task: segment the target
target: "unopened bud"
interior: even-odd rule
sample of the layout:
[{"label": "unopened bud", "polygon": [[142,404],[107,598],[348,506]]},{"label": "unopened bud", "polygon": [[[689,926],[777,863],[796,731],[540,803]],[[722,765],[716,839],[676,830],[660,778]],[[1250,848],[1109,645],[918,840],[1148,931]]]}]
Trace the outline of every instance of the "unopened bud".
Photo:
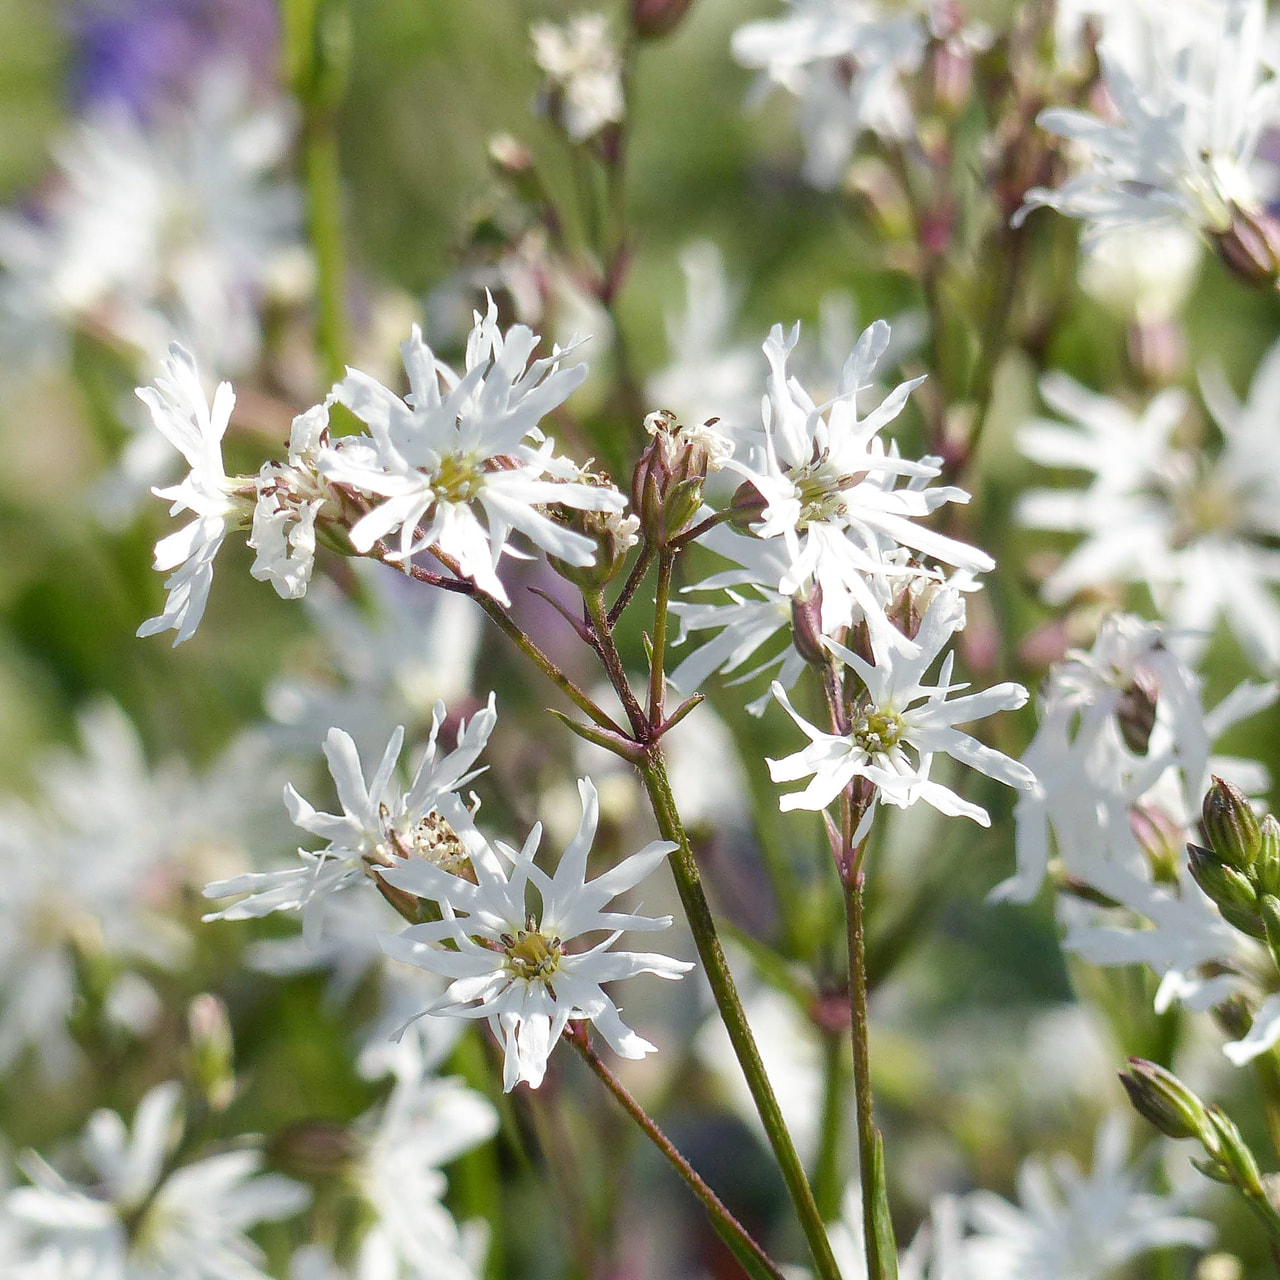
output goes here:
[{"label": "unopened bud", "polygon": [[1241,789],[1215,776],[1202,804],[1202,825],[1207,839],[1214,853],[1224,862],[1243,871],[1250,869],[1258,854],[1261,843],[1260,826],[1247,797]]},{"label": "unopened bud", "polygon": [[310,1181],[315,1181],[342,1175],[352,1164],[359,1153],[359,1142],[349,1128],[336,1122],[318,1120],[295,1123],[280,1131],[270,1142],[268,1152],[271,1162],[287,1174]]},{"label": "unopened bud", "polygon": [[730,442],[715,429],[716,418],[697,428],[686,428],[669,411],[663,410],[650,414],[645,421],[646,429],[653,438],[636,465],[632,481],[632,506],[649,541],[663,548],[691,526],[702,504],[703,483],[709,471],[718,468],[733,450]]},{"label": "unopened bud", "polygon": [[1260,893],[1280,896],[1280,823],[1272,814],[1266,814],[1259,824],[1259,846],[1252,870]]},{"label": "unopened bud", "polygon": [[190,1042],[188,1063],[192,1080],[200,1094],[214,1111],[222,1111],[232,1102],[235,1090],[233,1059],[233,1042],[228,1011],[224,1002],[213,994],[203,993],[193,999],[188,1008],[188,1023]]},{"label": "unopened bud", "polygon": [[951,39],[939,43],[934,50],[932,62],[934,100],[938,108],[947,115],[954,115],[964,108],[970,98],[973,79],[973,56],[960,39]]},{"label": "unopened bud", "polygon": [[1139,1058],[1129,1058],[1127,1071],[1120,1072],[1120,1079],[1134,1108],[1164,1135],[1175,1139],[1204,1138],[1212,1132],[1205,1105],[1171,1072],[1155,1063]]},{"label": "unopened bud", "polygon": [[1224,918],[1237,929],[1259,939],[1266,935],[1260,916],[1256,889],[1245,874],[1219,860],[1214,851],[1189,843],[1188,848],[1190,871],[1197,884],[1218,907]]},{"label": "unopened bud", "polygon": [[792,597],[792,638],[795,649],[805,661],[815,666],[822,667],[831,659],[823,644],[823,635],[821,623],[822,605],[822,588],[815,584],[805,596]]},{"label": "unopened bud", "polygon": [[754,525],[759,523],[768,504],[767,500],[751,481],[745,481],[735,490],[730,502],[730,515],[729,522],[732,528],[743,533],[750,533]]},{"label": "unopened bud", "polygon": [[1130,750],[1139,755],[1145,755],[1155,723],[1159,689],[1153,676],[1145,672],[1138,672],[1130,685],[1121,692],[1115,709],[1122,737]]},{"label": "unopened bud", "polygon": [[1223,231],[1210,233],[1220,257],[1238,277],[1248,283],[1275,286],[1280,278],[1280,224],[1266,212],[1248,213],[1235,206],[1231,212],[1231,224]]},{"label": "unopened bud", "polygon": [[668,35],[679,25],[691,7],[693,0],[631,0],[631,18],[633,29],[643,39],[657,39]]}]

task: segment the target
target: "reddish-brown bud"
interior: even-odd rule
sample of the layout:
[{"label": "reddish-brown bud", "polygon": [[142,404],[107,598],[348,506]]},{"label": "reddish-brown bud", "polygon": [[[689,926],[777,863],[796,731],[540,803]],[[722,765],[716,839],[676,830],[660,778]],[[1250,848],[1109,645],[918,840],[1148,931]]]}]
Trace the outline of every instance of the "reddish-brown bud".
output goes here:
[{"label": "reddish-brown bud", "polygon": [[634,31],[643,39],[658,39],[670,34],[682,21],[691,7],[693,0],[631,0],[631,20]]}]

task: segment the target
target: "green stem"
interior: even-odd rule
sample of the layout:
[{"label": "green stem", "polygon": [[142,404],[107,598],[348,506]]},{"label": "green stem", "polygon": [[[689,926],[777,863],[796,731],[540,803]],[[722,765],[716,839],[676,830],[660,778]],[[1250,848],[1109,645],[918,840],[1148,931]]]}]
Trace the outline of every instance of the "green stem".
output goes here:
[{"label": "green stem", "polygon": [[591,1046],[583,1028],[579,1027],[565,1033],[565,1037],[578,1051],[588,1066],[678,1173],[705,1207],[707,1212],[720,1229],[735,1240],[739,1246],[753,1257],[770,1277],[783,1280],[783,1273],[726,1207],[644,1109],[613,1074]]},{"label": "green stem", "polygon": [[649,702],[648,712],[650,725],[656,729],[662,722],[665,691],[665,679],[664,664],[668,616],[674,557],[670,551],[664,550],[659,554],[657,591],[655,597],[654,627],[650,665]]},{"label": "green stem", "polygon": [[824,1220],[833,1221],[840,1216],[843,1182],[840,1156],[843,1150],[846,1106],[849,1095],[848,1062],[844,1049],[843,1034],[837,1031],[823,1031],[824,1093],[819,1148],[816,1159],[813,1184],[816,1203]]},{"label": "green stem", "polygon": [[880,1255],[879,1240],[874,1226],[877,1211],[875,1170],[877,1139],[874,1121],[867,1028],[867,983],[864,905],[864,877],[861,869],[851,869],[851,874],[843,878],[849,959],[849,988],[861,1190],[863,1207],[864,1237],[869,1279],[879,1280],[886,1275],[885,1261]]},{"label": "green stem", "polygon": [[692,850],[673,798],[660,745],[652,744],[640,768],[661,835],[678,846],[669,858],[673,876],[705,974],[796,1211],[820,1280],[839,1280],[840,1273],[833,1256],[820,1213],[771,1086],[726,961]]},{"label": "green stem", "polygon": [[346,308],[345,252],[343,238],[340,170],[336,115],[331,109],[306,110],[304,129],[304,162],[309,233],[317,271],[317,317],[316,336],[327,379],[338,382],[344,375],[349,342]]}]

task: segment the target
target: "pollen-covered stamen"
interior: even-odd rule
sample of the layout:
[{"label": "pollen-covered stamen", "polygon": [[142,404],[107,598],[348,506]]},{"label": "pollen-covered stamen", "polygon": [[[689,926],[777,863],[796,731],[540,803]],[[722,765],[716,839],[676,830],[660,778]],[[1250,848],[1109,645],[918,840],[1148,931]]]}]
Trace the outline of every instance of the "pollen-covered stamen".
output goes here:
[{"label": "pollen-covered stamen", "polygon": [[393,854],[402,859],[420,857],[448,872],[472,879],[470,853],[452,826],[437,810],[433,809],[420,819],[407,831],[399,831],[391,821],[390,808],[384,803],[378,808],[385,837],[365,859],[375,864],[394,865]]},{"label": "pollen-covered stamen", "polygon": [[851,729],[851,735],[855,743],[864,751],[871,755],[887,752],[897,746],[902,736],[904,727],[900,716],[892,710],[868,707],[860,710],[855,717]]},{"label": "pollen-covered stamen", "polygon": [[513,934],[502,934],[501,939],[507,958],[507,966],[514,975],[529,981],[537,979],[547,980],[558,970],[563,953],[561,941],[558,937],[548,939],[537,929],[522,930]]}]

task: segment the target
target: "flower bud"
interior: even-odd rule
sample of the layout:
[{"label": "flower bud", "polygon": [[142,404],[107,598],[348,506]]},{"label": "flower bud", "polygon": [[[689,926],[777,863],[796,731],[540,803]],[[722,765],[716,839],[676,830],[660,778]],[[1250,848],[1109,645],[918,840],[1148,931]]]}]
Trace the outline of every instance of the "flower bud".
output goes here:
[{"label": "flower bud", "polygon": [[759,523],[768,504],[766,499],[751,481],[744,481],[735,491],[731,499],[729,524],[737,531],[746,534],[751,533],[753,526]]},{"label": "flower bud", "polygon": [[1280,224],[1266,212],[1250,213],[1232,205],[1229,225],[1223,231],[1212,231],[1210,235],[1220,257],[1233,272],[1246,283],[1276,286],[1280,278]]},{"label": "flower bud", "polygon": [[316,1181],[341,1175],[349,1169],[358,1156],[359,1145],[355,1136],[346,1126],[330,1121],[315,1120],[295,1123],[280,1131],[270,1142],[268,1152],[271,1162],[287,1174],[310,1181]]},{"label": "flower bud", "polygon": [[1225,919],[1237,929],[1259,939],[1266,935],[1259,913],[1257,892],[1248,877],[1236,869],[1220,861],[1213,851],[1190,843],[1188,849],[1190,871],[1197,884],[1218,907]]},{"label": "flower bud", "polygon": [[1202,804],[1202,826],[1210,846],[1220,860],[1246,872],[1256,859],[1261,843],[1260,826],[1247,797],[1241,789],[1215,776]]},{"label": "flower bud", "polygon": [[[554,556],[548,556],[549,563],[560,576],[573,583],[585,592],[599,591],[616,577],[624,566],[628,553],[638,540],[639,519],[635,514],[603,511],[589,511],[572,508],[557,507],[550,510],[551,517],[564,526],[591,539],[596,547],[594,562],[586,566],[570,564]],[[580,480],[602,486],[613,487],[608,477],[583,473]]]},{"label": "flower bud", "polygon": [[201,1096],[215,1112],[224,1110],[234,1098],[235,1086],[233,1062],[233,1043],[228,1011],[224,1002],[213,994],[203,993],[193,999],[188,1008],[188,1024],[190,1039],[188,1062],[191,1077]]},{"label": "flower bud", "polygon": [[641,39],[659,39],[669,34],[679,25],[692,5],[692,0],[631,0],[631,18],[633,29]]},{"label": "flower bud", "polygon": [[792,638],[795,649],[806,662],[819,667],[825,666],[830,656],[823,644],[823,636],[821,624],[822,602],[822,588],[815,583],[806,596],[793,596],[791,608],[793,633]]},{"label": "flower bud", "polygon": [[1127,1071],[1120,1073],[1120,1079],[1134,1108],[1164,1135],[1176,1139],[1198,1138],[1203,1141],[1212,1131],[1205,1105],[1171,1072],[1155,1063],[1139,1058],[1129,1058]]},{"label": "flower bud", "polygon": [[662,410],[648,415],[644,425],[653,439],[643,453],[633,473],[632,504],[647,538],[662,549],[691,526],[702,504],[703,483],[709,470],[717,469],[733,450],[730,442],[715,429],[716,418],[697,428],[685,428],[670,411]]},{"label": "flower bud", "polygon": [[1120,693],[1116,708],[1116,715],[1122,737],[1130,750],[1139,755],[1145,755],[1155,723],[1159,689],[1152,675],[1146,672],[1136,672],[1132,683]]},{"label": "flower bud", "polygon": [[1260,840],[1252,872],[1260,893],[1280,896],[1280,824],[1272,814],[1266,814],[1259,824]]}]

